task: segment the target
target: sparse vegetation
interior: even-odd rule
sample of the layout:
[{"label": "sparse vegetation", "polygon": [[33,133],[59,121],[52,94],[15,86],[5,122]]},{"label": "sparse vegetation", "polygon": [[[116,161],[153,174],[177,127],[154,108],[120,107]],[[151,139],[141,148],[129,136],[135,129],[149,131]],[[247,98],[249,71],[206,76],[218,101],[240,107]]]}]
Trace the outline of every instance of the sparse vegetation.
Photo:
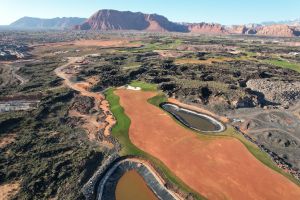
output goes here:
[{"label": "sparse vegetation", "polygon": [[[0,160],[0,184],[14,180],[18,181],[22,180],[21,184],[21,188],[14,199],[47,199],[56,197],[60,199],[84,199],[80,191],[81,187],[88,179],[92,175],[94,170],[101,164],[102,160],[105,155],[100,148],[90,143],[83,129],[71,128],[68,124],[66,115],[75,93],[64,89],[64,91],[54,92],[43,99],[38,109],[28,113],[24,112],[8,113],[0,116],[1,133],[1,137],[13,132],[17,134],[15,142],[11,145],[1,149]],[[11,119],[15,122],[10,123]]]}]

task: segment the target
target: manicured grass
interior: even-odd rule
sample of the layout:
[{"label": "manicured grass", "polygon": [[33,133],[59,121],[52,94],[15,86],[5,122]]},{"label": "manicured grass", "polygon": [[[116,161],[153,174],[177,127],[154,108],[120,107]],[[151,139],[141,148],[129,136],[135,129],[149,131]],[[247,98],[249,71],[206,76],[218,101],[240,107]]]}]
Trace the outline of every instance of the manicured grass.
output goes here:
[{"label": "manicured grass", "polygon": [[155,106],[159,107],[160,104],[167,101],[168,100],[164,93],[159,93],[159,94],[149,99],[148,100],[149,103]]},{"label": "manicured grass", "polygon": [[114,89],[110,89],[105,92],[105,94],[106,98],[110,105],[110,107],[111,111],[116,119],[116,123],[113,127],[111,132],[113,136],[117,138],[121,145],[122,146],[121,155],[128,155],[132,154],[134,155],[143,153],[138,149],[130,142],[128,133],[131,121],[130,121],[129,117],[125,114],[124,109],[120,104],[119,102],[120,98],[116,95],[114,93]]},{"label": "manicured grass", "polygon": [[148,83],[140,81],[134,81],[130,83],[130,86],[136,87],[140,87],[143,91],[157,91],[157,85],[155,84]]},{"label": "manicured grass", "polygon": [[289,62],[284,60],[265,60],[267,61],[263,61],[269,64],[271,64],[279,67],[284,68],[290,69],[296,71],[300,73],[300,64],[296,63]]}]

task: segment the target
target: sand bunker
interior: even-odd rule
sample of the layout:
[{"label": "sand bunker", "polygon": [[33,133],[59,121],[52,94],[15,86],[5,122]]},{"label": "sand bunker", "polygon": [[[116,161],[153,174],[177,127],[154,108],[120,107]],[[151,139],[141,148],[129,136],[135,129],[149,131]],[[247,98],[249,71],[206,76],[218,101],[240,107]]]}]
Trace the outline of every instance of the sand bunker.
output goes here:
[{"label": "sand bunker", "polygon": [[142,89],[139,87],[134,87],[129,85],[125,88],[129,90],[133,90],[138,91]]},{"label": "sand bunker", "polygon": [[239,200],[256,199],[300,199],[300,188],[282,175],[272,170],[264,165],[255,158],[239,140],[232,138],[222,138],[210,139],[207,137],[200,138],[197,134],[180,126],[168,115],[162,110],[148,103],[147,100],[157,94],[154,92],[146,92],[120,89],[115,92],[120,98],[120,103],[124,107],[126,114],[131,118],[131,124],[129,134],[131,141],[139,148],[145,151],[159,159],[178,177],[196,191],[210,199],[235,199]]}]

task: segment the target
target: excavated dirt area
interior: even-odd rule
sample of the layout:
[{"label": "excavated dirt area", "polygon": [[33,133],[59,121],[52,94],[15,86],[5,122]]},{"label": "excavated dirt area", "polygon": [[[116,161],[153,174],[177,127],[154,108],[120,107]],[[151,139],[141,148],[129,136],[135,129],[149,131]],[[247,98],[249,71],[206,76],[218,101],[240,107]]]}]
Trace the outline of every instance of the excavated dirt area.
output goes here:
[{"label": "excavated dirt area", "polygon": [[261,163],[251,154],[241,142],[233,138],[221,138],[211,139],[206,137],[202,138],[198,136],[191,131],[180,126],[167,114],[160,109],[148,103],[147,100],[157,94],[154,92],[145,92],[120,89],[115,92],[120,98],[120,103],[124,107],[126,114],[131,118],[131,124],[129,132],[130,139],[136,146],[159,159],[178,177],[196,191],[210,199],[235,199],[239,200],[256,199],[300,199],[300,188],[283,176],[272,170]]},{"label": "excavated dirt area", "polygon": [[[102,94],[94,92],[90,92],[89,90],[95,82],[95,80],[89,80],[81,82],[73,82],[70,80],[72,76],[76,74],[73,64],[83,59],[84,58],[78,57],[80,58],[69,58],[69,62],[67,64],[56,69],[55,72],[60,78],[64,79],[65,85],[74,90],[80,92],[80,95],[92,98],[94,102],[94,107],[95,113],[81,113],[73,109],[69,111],[70,117],[78,117],[82,119],[83,123],[82,127],[88,131],[88,137],[92,140],[96,140],[100,132],[104,132],[102,133],[106,136],[110,135],[110,130],[115,122],[114,118],[111,113],[109,109],[109,105]],[[99,113],[102,113],[102,116],[99,116]]]}]

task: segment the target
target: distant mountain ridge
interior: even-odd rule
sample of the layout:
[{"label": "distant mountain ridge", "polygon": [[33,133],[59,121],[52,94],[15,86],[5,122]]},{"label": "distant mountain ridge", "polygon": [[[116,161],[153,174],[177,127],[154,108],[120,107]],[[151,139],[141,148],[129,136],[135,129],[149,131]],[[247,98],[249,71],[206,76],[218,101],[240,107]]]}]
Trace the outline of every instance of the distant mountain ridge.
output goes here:
[{"label": "distant mountain ridge", "polygon": [[288,37],[300,36],[300,20],[277,22],[267,22],[264,24],[256,24],[242,25],[226,26],[214,23],[179,23],[170,21],[164,16],[156,14],[145,14],[140,12],[122,11],[106,9],[104,10],[99,10],[87,19],[81,18],[61,18],[45,19],[26,17],[20,19],[10,25],[9,27],[24,29],[67,29],[99,31],[123,31],[128,30],[154,32],[178,32],[187,33],[210,34],[216,34],[220,35],[225,34],[254,35]]},{"label": "distant mountain ridge", "polygon": [[68,17],[58,18],[60,17],[49,19],[45,19],[30,17],[23,17],[9,25],[9,27],[15,28],[26,29],[64,29],[71,28],[78,24],[83,23],[86,19],[84,18],[72,17]]},{"label": "distant mountain ridge", "polygon": [[77,30],[98,30],[102,31],[127,30],[146,31],[161,32],[184,32],[206,34],[231,34],[252,35],[273,36],[288,37],[299,36],[299,28],[292,27],[287,25],[272,25],[266,26],[254,24],[249,25],[225,26],[220,24],[212,23],[178,23],[169,21],[166,17],[160,15],[154,14],[146,14],[139,12],[122,11],[112,10],[99,10],[89,18],[83,23],[74,27]]},{"label": "distant mountain ridge", "polygon": [[276,25],[281,24],[293,26],[300,26],[300,17],[299,19],[291,20],[277,21],[277,22],[275,21],[271,21],[263,22],[260,24],[265,25]]},{"label": "distant mountain ridge", "polygon": [[112,10],[99,10],[83,23],[75,27],[75,29],[80,30],[125,30],[152,31],[167,32],[165,31],[172,32],[188,32],[187,27],[184,26],[177,23],[171,22],[163,16],[155,14],[146,14],[139,12],[122,11]]}]

